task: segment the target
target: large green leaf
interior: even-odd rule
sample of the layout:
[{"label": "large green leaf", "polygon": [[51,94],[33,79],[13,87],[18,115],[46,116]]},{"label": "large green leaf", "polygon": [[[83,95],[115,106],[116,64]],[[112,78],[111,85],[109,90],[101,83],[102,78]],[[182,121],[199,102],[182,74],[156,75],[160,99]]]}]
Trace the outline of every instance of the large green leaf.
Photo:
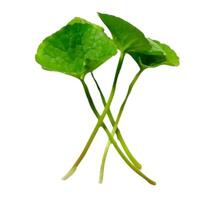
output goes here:
[{"label": "large green leaf", "polygon": [[60,72],[74,76],[78,78],[83,79],[86,74],[94,70],[108,59],[117,53],[117,49],[115,43],[104,33],[104,29],[83,19],[79,18],[75,18],[61,29],[45,39],[43,41],[39,46],[35,57],[37,62],[42,65],[43,69]]},{"label": "large green leaf", "polygon": [[138,29],[134,26],[126,21],[118,17],[106,14],[99,13],[99,16],[105,25],[107,26],[111,33],[116,44],[120,50],[129,54],[130,54],[137,63],[141,69],[152,67],[156,67],[163,64],[174,66],[177,66],[179,63],[179,59],[175,52],[168,46],[157,41],[146,38],[144,34]]},{"label": "large green leaf", "polygon": [[143,33],[137,28],[131,24],[124,20],[118,17],[111,15],[106,14],[98,13],[99,16],[105,25],[107,26],[111,33],[113,37],[113,39],[120,50],[124,52],[143,52],[148,51],[151,47],[149,42],[145,37]]}]

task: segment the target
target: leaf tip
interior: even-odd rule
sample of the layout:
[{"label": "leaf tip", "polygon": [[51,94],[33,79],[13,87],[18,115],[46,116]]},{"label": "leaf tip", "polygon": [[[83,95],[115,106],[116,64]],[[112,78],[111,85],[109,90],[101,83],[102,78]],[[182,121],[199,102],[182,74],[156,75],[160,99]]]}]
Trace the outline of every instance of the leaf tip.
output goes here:
[{"label": "leaf tip", "polygon": [[102,19],[105,14],[100,12],[97,12],[97,15]]}]

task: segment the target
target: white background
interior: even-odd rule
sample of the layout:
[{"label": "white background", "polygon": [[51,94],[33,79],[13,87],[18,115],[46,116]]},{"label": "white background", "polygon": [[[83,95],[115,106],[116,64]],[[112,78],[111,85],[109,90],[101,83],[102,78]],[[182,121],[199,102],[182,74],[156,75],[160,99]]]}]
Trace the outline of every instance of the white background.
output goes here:
[{"label": "white background", "polygon": [[[1,0],[0,5],[0,147],[0,199],[5,200],[19,199],[28,200],[51,199],[56,200],[89,199],[148,199],[152,200],[167,199],[171,200],[202,199],[220,200],[220,194],[220,141],[219,137],[220,131],[220,64],[219,60],[220,32],[219,27],[220,11],[219,0],[187,0],[183,1],[171,0],[156,0],[152,1],[142,0],[129,1],[115,0],[81,0],[77,1],[69,0],[39,0],[35,1],[27,0]],[[121,121],[120,127],[128,144],[138,159],[143,165],[143,171],[150,177],[157,181],[157,186],[151,186],[129,169],[112,147],[107,161],[105,178],[103,185],[97,184],[101,156],[107,139],[101,128],[90,150],[73,177],[66,181],[61,180],[80,152],[96,122],[95,118],[90,110],[81,85],[78,80],[66,75],[44,71],[34,60],[36,49],[42,39],[59,29],[74,17],[79,16],[98,24],[103,25],[96,14],[97,11],[117,15],[129,21],[138,27],[148,36],[169,44],[177,52],[181,59],[181,65],[177,68],[164,66],[145,71],[138,81],[130,98]],[[119,82],[119,86],[112,107],[113,112],[116,113],[126,90],[128,84],[137,69],[136,65],[127,55]],[[109,92],[118,56],[110,60],[95,72],[107,96]],[[101,110],[102,106],[90,77],[85,78],[89,85]]]}]

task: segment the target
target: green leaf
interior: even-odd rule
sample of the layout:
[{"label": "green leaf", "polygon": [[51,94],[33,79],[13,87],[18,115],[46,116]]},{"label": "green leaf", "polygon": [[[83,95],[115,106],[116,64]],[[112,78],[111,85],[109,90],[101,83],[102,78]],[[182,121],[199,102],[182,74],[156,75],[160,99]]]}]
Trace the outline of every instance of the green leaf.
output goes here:
[{"label": "green leaf", "polygon": [[175,51],[172,49],[167,45],[163,43],[161,43],[158,41],[154,40],[155,43],[158,44],[165,53],[166,57],[166,61],[163,62],[163,64],[164,64],[172,66],[178,66],[179,64],[179,58]]},{"label": "green leaf", "polygon": [[137,63],[141,69],[149,68],[152,67],[156,67],[163,64],[174,66],[179,65],[179,59],[175,52],[167,45],[151,39],[146,37],[141,31],[134,26],[128,22],[118,17],[106,14],[98,13],[100,18],[110,31],[116,44],[120,50],[125,52],[131,55],[132,57]]},{"label": "green leaf", "polygon": [[111,33],[113,37],[113,39],[118,47],[122,52],[128,52],[126,53],[133,52],[143,52],[148,51],[151,47],[149,42],[145,37],[143,33],[137,28],[131,24],[124,20],[118,17],[111,15],[106,14],[98,13],[99,16],[105,25],[107,26]]},{"label": "green leaf", "polygon": [[114,43],[104,32],[103,28],[102,28],[83,19],[79,18],[75,18],[61,29],[45,39],[43,41],[39,46],[35,57],[37,62],[42,65],[42,68],[46,70],[55,71],[61,72],[78,78],[83,79],[86,74],[94,70],[111,57],[117,53],[117,49]]},{"label": "green leaf", "polygon": [[156,67],[162,65],[178,66],[179,64],[179,58],[175,52],[167,45],[155,40],[152,40],[148,38],[152,46],[152,48],[151,50],[144,53],[131,53],[131,55],[138,64],[141,69]]}]

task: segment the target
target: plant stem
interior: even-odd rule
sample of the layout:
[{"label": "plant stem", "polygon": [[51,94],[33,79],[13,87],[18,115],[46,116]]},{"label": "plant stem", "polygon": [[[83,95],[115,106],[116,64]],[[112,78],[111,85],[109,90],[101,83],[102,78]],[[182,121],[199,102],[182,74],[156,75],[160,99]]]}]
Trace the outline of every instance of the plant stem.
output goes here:
[{"label": "plant stem", "polygon": [[153,185],[156,185],[156,182],[155,182],[149,178],[136,167],[132,164],[121,150],[116,142],[113,137],[111,133],[110,132],[106,132],[111,142],[121,157],[130,168],[144,179],[149,183]]},{"label": "plant stem", "polygon": [[[112,142],[114,146],[117,151],[121,157],[131,169],[135,170],[134,171],[148,182],[153,185],[157,184],[156,183],[150,179],[145,175],[136,167],[129,161],[125,155],[121,150],[114,138],[112,132],[111,134],[104,123],[101,124],[103,125],[101,125],[107,134],[109,138],[111,144]],[[99,114],[95,106],[91,96],[88,88],[85,82],[82,79],[82,82],[87,98],[92,109],[96,116],[99,116]],[[131,82],[131,89],[136,81],[135,79],[133,85]],[[117,128],[117,126],[115,123],[113,130]],[[118,119],[117,117],[118,123],[120,117]],[[139,73],[138,77],[140,75]],[[136,80],[138,78],[137,76]],[[129,96],[129,95],[130,94],[126,95]],[[117,124],[117,121],[116,122]]]},{"label": "plant stem", "polygon": [[[114,135],[114,134],[117,129],[118,124],[120,120],[122,114],[127,101],[130,94],[132,90],[134,85],[138,79],[143,70],[140,70],[134,77],[130,84],[125,98],[119,110],[116,121],[115,121],[113,129],[111,134],[112,134],[113,137]],[[111,143],[110,139],[106,145],[103,155],[100,169],[99,181],[100,183],[103,182],[104,172],[105,164],[107,156]],[[118,135],[118,136],[121,141],[121,135]]]},{"label": "plant stem", "polygon": [[[141,169],[142,166],[141,165],[132,154],[129,149],[126,143],[125,142],[120,130],[119,129],[118,127],[117,127],[115,132],[114,133],[113,131],[113,136],[114,138],[114,134],[116,133],[117,137],[121,144],[125,152],[132,163],[139,169]],[[102,102],[104,106],[106,105],[106,101],[103,93],[93,73],[91,72],[92,77],[96,85],[101,97]],[[114,127],[115,123],[115,121],[110,109],[109,110],[107,113],[109,119],[113,127]],[[108,150],[107,150],[105,154],[107,154]],[[110,139],[109,141],[108,143],[110,143]],[[105,145],[107,146],[109,144]]]},{"label": "plant stem", "polygon": [[117,67],[115,74],[114,80],[112,86],[111,92],[109,98],[103,111],[99,118],[97,123],[92,132],[89,139],[86,144],[83,150],[78,158],[72,167],[63,178],[63,180],[65,180],[71,176],[74,173],[81,161],[83,159],[87,152],[98,131],[100,127],[103,123],[103,121],[106,115],[112,101],[115,93],[116,87],[117,82],[119,74],[121,70],[121,69],[125,54],[123,53],[121,53]]},{"label": "plant stem", "polygon": [[[98,112],[97,108],[96,108],[93,100],[89,91],[89,89],[87,85],[84,80],[81,80],[84,90],[90,106],[96,117],[99,118],[100,116],[100,114]],[[107,132],[111,133],[103,121],[102,125],[101,125],[105,132]],[[113,125],[114,127],[114,124]]]}]

